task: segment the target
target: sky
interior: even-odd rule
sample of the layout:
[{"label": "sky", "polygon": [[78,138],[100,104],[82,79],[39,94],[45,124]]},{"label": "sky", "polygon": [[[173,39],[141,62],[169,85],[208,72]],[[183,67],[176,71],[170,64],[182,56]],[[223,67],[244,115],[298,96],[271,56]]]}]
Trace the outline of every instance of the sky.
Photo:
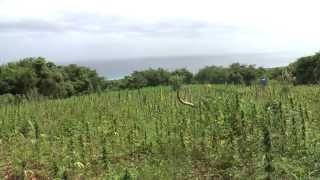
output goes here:
[{"label": "sky", "polygon": [[[90,64],[90,61],[115,61],[115,59],[126,59],[144,57],[213,55],[234,54],[277,53],[297,56],[308,55],[320,50],[319,0],[170,0],[23,0],[0,0],[0,62],[2,63],[26,57],[35,57],[42,56],[59,63],[72,63],[80,61]],[[275,60],[270,59],[270,64],[276,64]],[[293,60],[288,58],[288,62]]]}]

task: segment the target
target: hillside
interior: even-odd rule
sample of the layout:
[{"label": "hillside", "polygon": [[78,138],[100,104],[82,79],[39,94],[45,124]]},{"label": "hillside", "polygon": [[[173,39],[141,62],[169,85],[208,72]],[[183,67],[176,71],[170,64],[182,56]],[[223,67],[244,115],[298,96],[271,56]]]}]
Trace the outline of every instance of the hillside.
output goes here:
[{"label": "hillside", "polygon": [[318,108],[320,104],[319,100],[320,88],[316,86],[271,86],[265,89],[255,87],[216,85],[212,86],[187,86],[181,92],[183,97],[195,104],[195,108],[184,106],[177,101],[176,93],[167,87],[145,88],[140,90],[124,91],[114,91],[59,100],[52,100],[5,106],[0,107],[0,168],[1,178],[12,179],[26,177],[40,177],[50,179],[131,179],[175,179],[216,178],[235,179],[241,177],[255,178],[306,179],[312,179],[320,176],[319,166],[316,162],[320,154],[319,140],[320,115]]}]

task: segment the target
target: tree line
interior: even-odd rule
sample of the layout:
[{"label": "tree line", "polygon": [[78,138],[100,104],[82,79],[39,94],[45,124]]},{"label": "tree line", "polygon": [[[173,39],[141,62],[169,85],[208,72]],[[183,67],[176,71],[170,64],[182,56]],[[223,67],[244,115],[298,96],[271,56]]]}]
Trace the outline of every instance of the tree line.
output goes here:
[{"label": "tree line", "polygon": [[282,81],[287,81],[296,84],[320,84],[320,52],[314,55],[300,58],[286,67],[266,68],[259,67],[237,63],[232,64],[228,67],[218,66],[207,66],[201,69],[195,74],[184,68],[169,71],[163,68],[135,71],[129,75],[119,80],[108,80],[101,76],[94,70],[73,64],[63,66],[55,64],[41,57],[35,58],[26,58],[19,61],[5,64],[0,66],[0,95],[8,97],[21,97],[29,99],[41,97],[52,98],[63,98],[106,90],[125,89],[135,89],[152,86],[167,85],[171,85],[178,80],[183,84],[238,84],[251,85],[257,82],[259,78],[265,77],[271,80]]},{"label": "tree line", "polygon": [[110,81],[109,88],[129,89],[135,89],[144,87],[164,85],[171,85],[175,79],[179,79],[182,84],[223,84],[227,83],[232,84],[243,84],[250,85],[254,83],[258,78],[264,76],[266,73],[266,69],[262,68],[257,68],[253,65],[242,65],[238,63],[234,63],[228,67],[216,66],[208,66],[201,69],[198,72],[194,74],[186,69],[185,68],[177,69],[173,71],[169,71],[161,68],[155,69],[150,69],[139,71],[135,71],[131,74],[119,80]]},{"label": "tree line", "polygon": [[19,61],[10,63],[0,66],[0,95],[4,95],[8,97],[21,97],[29,99],[41,97],[60,98],[64,98],[76,95],[85,94],[102,90],[105,83],[105,79],[97,74],[97,72],[88,68],[79,66],[73,64],[65,66],[60,66],[56,65],[52,62],[47,61],[41,57],[36,58],[26,58]]}]

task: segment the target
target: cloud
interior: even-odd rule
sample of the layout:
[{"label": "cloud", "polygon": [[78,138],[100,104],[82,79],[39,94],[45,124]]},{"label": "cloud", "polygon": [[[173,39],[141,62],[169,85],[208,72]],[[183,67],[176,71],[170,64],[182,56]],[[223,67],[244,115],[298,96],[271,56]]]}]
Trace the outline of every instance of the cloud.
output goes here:
[{"label": "cloud", "polygon": [[0,21],[0,31],[3,32],[47,32],[60,32],[64,29],[57,24],[41,20],[29,19],[25,19],[27,20],[6,21]]},{"label": "cloud", "polygon": [[3,33],[62,33],[75,32],[97,34],[116,34],[141,37],[152,37],[154,38],[159,37],[163,38],[168,37],[179,37],[185,38],[198,37],[206,33],[211,32],[212,34],[227,33],[239,31],[238,27],[215,24],[211,24],[207,22],[183,19],[174,19],[163,21],[165,20],[150,23],[140,22],[128,18],[113,16],[102,16],[102,15],[83,13],[85,14],[66,14],[54,20],[32,19],[22,19],[6,21],[0,20],[0,31]]}]

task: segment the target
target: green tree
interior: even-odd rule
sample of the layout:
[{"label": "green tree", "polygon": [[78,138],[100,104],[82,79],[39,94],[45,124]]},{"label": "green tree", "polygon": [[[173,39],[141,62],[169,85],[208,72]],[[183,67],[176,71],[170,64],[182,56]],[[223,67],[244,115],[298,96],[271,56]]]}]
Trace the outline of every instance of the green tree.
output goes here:
[{"label": "green tree", "polygon": [[313,56],[308,56],[300,58],[294,63],[290,65],[292,70],[291,69],[292,74],[296,79],[296,83],[299,84],[313,84],[319,82],[319,78],[320,70],[319,72],[320,62],[320,53],[317,53]]},{"label": "green tree", "polygon": [[182,78],[182,82],[185,84],[189,84],[192,83],[193,79],[193,74],[191,72],[184,68],[180,69],[177,69],[170,74],[173,76],[178,76]]},{"label": "green tree", "polygon": [[227,79],[228,79],[228,83],[237,84],[242,84],[243,82],[243,77],[241,73],[241,65],[238,63],[234,63],[229,66],[229,73]]},{"label": "green tree", "polygon": [[135,71],[135,72],[130,75],[132,76],[128,76],[127,79],[127,87],[131,89],[135,89],[140,88],[147,86],[148,81],[144,75],[144,74],[138,71]]},{"label": "green tree", "polygon": [[243,78],[244,83],[247,85],[251,85],[257,78],[255,68],[253,65],[249,65],[247,66],[243,65],[242,67],[241,65],[241,72],[240,72]]},{"label": "green tree", "polygon": [[195,78],[198,82],[203,83],[215,83],[219,84],[227,82],[227,75],[228,77],[227,71],[226,69],[222,67],[212,66],[208,66],[204,68],[199,70],[199,71],[195,76]]},{"label": "green tree", "polygon": [[87,93],[100,91],[101,89],[105,87],[105,79],[99,76],[96,71],[88,68],[75,65],[61,66],[56,66],[54,63],[46,61],[43,57],[36,58],[26,58],[16,62],[0,66],[0,95],[8,93],[15,95],[31,95],[34,96],[37,92],[39,95],[57,98],[64,97],[68,97],[74,95]]}]

